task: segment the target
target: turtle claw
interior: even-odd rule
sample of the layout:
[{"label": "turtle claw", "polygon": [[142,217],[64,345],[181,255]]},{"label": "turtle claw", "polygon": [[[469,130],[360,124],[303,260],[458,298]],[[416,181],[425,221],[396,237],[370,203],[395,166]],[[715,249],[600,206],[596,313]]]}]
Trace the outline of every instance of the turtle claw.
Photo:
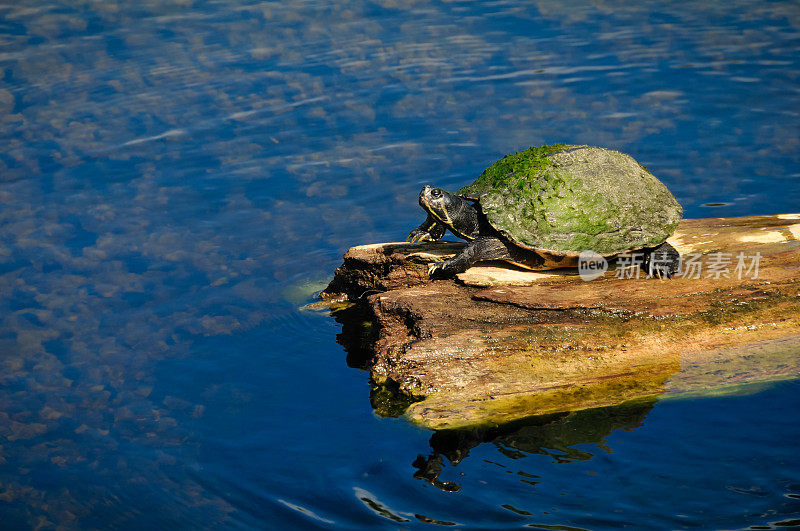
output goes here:
[{"label": "turtle claw", "polygon": [[445,271],[444,262],[435,262],[430,264],[428,268],[428,275],[430,279],[439,279],[448,277]]},{"label": "turtle claw", "polygon": [[429,233],[422,231],[418,229],[414,229],[408,236],[405,241],[412,243],[416,243],[424,241],[432,241],[432,237]]}]

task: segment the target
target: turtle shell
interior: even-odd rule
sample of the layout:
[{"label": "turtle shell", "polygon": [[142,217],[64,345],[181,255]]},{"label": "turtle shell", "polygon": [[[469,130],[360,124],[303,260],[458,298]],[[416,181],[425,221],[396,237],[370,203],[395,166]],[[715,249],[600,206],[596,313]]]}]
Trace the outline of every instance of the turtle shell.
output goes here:
[{"label": "turtle shell", "polygon": [[605,256],[661,244],[674,232],[682,215],[682,208],[663,183],[630,156],[617,151],[587,146],[572,146],[560,144],[529,149],[503,158],[486,169],[472,184],[457,191],[458,195],[477,202],[491,225],[509,240],[523,248],[545,251],[558,255],[573,255],[589,249]]}]

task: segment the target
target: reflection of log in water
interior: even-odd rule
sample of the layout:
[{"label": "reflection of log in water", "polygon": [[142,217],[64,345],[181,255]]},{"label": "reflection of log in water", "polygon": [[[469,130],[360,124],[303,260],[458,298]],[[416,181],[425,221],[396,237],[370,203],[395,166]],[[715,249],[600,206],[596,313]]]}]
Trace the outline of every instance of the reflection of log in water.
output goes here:
[{"label": "reflection of log in water", "polygon": [[[452,492],[460,490],[459,484],[439,480],[446,459],[451,466],[455,466],[469,456],[470,450],[483,443],[492,443],[500,453],[512,459],[521,458],[531,454],[549,455],[558,463],[591,459],[595,454],[574,447],[580,444],[591,443],[606,451],[610,451],[604,439],[616,429],[630,430],[641,426],[645,418],[653,407],[655,401],[646,401],[616,406],[534,417],[495,427],[437,431],[431,436],[430,443],[432,451],[428,456],[419,455],[412,465],[417,469],[413,476],[445,491]],[[533,477],[524,481],[533,484],[537,483]]]},{"label": "reflection of log in water", "polygon": [[[369,366],[374,354],[374,347],[378,331],[372,319],[371,313],[366,305],[359,304],[340,308],[333,313],[334,318],[342,327],[341,333],[337,334],[337,343],[343,346],[347,354],[346,362],[349,367],[364,370],[369,370]],[[417,400],[401,392],[398,385],[392,379],[380,384],[372,383],[370,395],[370,402],[376,413],[382,417],[397,417],[403,414],[410,404]]]},{"label": "reflection of log in water", "polygon": [[[348,350],[348,364],[366,369],[380,387],[373,394],[373,403],[380,414],[396,414],[404,408],[409,420],[436,430],[504,423],[530,416],[616,405],[633,399],[652,398],[664,393],[707,392],[754,382],[780,379],[800,375],[800,297],[797,265],[800,261],[800,214],[721,219],[684,220],[670,242],[685,256],[708,266],[702,273],[666,281],[641,278],[619,279],[613,272],[587,283],[568,271],[537,273],[494,267],[473,267],[454,281],[427,281],[427,264],[453,253],[461,244],[444,243],[367,245],[350,249],[323,297],[356,300],[360,304],[337,317],[344,325],[339,340]],[[736,271],[738,256],[758,261],[758,270]],[[720,272],[720,259],[730,259],[728,270]],[[392,404],[391,396],[403,398]]]},{"label": "reflection of log in water", "polygon": [[337,342],[344,348],[347,354],[346,362],[348,366],[357,369],[368,370],[369,362],[373,353],[372,347],[377,339],[376,328],[373,322],[371,313],[366,305],[358,304],[342,308],[332,313],[335,319],[342,327],[341,331],[336,337]]},{"label": "reflection of log in water", "polygon": [[[427,455],[420,455],[413,461],[414,477],[446,492],[458,492],[462,487],[457,483],[439,479],[446,465],[455,466],[468,457],[471,450],[481,444],[492,443],[502,455],[512,458],[520,458],[530,454],[549,455],[557,462],[592,459],[593,453],[575,448],[579,444],[592,443],[601,449],[608,450],[604,439],[616,429],[634,429],[640,426],[654,404],[654,400],[614,406],[536,416],[499,425],[462,429],[435,431],[429,441],[431,452]],[[343,326],[337,340],[347,351],[347,362],[350,367],[367,370],[374,353],[374,345],[379,332],[372,320],[372,315],[365,305],[355,305],[333,312],[334,318]],[[394,382],[390,380],[382,385],[373,384],[370,401],[377,414],[387,417],[395,417],[402,414],[415,400],[400,392]],[[537,484],[536,477],[532,476],[523,480],[533,485]]]}]

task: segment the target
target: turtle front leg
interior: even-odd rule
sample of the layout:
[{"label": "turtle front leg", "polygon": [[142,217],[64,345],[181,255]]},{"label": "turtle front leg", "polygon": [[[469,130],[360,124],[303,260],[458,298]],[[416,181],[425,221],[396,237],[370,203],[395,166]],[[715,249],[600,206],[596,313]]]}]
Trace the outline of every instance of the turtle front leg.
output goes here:
[{"label": "turtle front leg", "polygon": [[680,269],[681,259],[680,255],[676,249],[668,243],[665,242],[657,247],[651,249],[645,253],[643,264],[644,269],[650,277],[665,278],[670,278],[678,273]]},{"label": "turtle front leg", "polygon": [[430,214],[429,213],[426,220],[418,227],[412,230],[405,240],[414,243],[424,241],[436,241],[442,238],[446,231],[446,227]]},{"label": "turtle front leg", "polygon": [[429,266],[429,275],[432,279],[437,278],[449,278],[459,273],[463,272],[477,262],[487,260],[502,260],[511,259],[511,255],[506,243],[497,238],[491,237],[481,237],[473,240],[459,253],[453,257],[443,262],[438,262],[434,263]]}]

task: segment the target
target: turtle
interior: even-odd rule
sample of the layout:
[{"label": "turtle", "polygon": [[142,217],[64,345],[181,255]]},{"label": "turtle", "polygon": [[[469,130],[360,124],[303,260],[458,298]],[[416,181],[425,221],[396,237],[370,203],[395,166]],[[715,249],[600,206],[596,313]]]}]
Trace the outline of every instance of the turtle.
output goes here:
[{"label": "turtle", "polygon": [[419,205],[428,213],[425,221],[410,232],[407,241],[439,241],[448,231],[469,243],[451,259],[429,265],[430,278],[448,278],[464,271],[478,261],[497,260],[509,262],[528,269],[538,270],[578,266],[581,253],[589,252],[607,259],[627,253],[631,256],[630,264],[638,263],[653,276],[671,278],[680,268],[680,255],[666,240],[675,230],[682,216],[682,207],[665,185],[629,155],[614,150],[584,145],[553,144],[534,147],[506,156],[485,169],[474,182],[452,193],[426,184],[419,193]]}]

